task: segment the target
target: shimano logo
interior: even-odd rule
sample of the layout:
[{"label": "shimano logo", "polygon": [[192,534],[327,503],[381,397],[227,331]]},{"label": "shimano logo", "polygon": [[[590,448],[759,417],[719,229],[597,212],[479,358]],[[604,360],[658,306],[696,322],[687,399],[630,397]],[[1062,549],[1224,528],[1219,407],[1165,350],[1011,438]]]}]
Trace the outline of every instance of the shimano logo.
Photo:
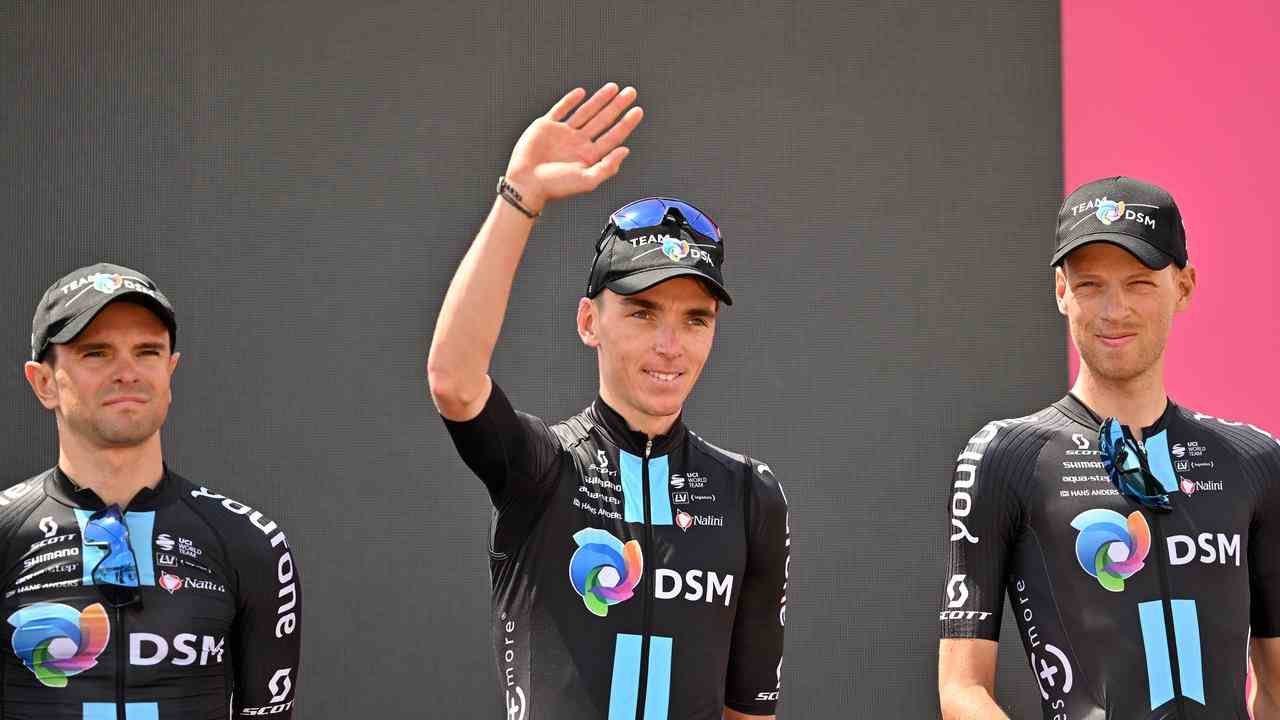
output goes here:
[{"label": "shimano logo", "polygon": [[45,562],[73,557],[78,557],[80,553],[80,548],[76,547],[69,547],[28,558],[23,561],[23,571],[28,570],[35,565]]}]

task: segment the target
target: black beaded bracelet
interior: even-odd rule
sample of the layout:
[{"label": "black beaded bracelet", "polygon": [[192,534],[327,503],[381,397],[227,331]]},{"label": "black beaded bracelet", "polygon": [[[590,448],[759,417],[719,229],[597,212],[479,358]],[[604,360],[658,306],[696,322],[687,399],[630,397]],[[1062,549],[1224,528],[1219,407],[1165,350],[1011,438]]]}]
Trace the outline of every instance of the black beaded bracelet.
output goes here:
[{"label": "black beaded bracelet", "polygon": [[522,196],[516,188],[506,181],[505,176],[500,176],[497,185],[497,192],[499,196],[522,213],[531,219],[535,219],[540,216],[540,212],[533,212],[524,206]]}]

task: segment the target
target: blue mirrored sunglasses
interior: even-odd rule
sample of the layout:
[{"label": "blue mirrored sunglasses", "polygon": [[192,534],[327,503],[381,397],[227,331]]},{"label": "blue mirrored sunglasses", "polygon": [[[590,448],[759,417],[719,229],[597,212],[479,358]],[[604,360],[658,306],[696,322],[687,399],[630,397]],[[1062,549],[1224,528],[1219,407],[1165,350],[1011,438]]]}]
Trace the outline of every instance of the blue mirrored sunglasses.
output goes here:
[{"label": "blue mirrored sunglasses", "polygon": [[1099,430],[1099,444],[1101,460],[1112,483],[1123,496],[1130,498],[1148,508],[1165,512],[1173,510],[1168,493],[1163,491],[1162,485],[1150,470],[1145,457],[1145,453],[1131,433],[1114,418],[1107,418]]},{"label": "blue mirrored sunglasses", "polygon": [[113,505],[96,512],[89,518],[84,531],[84,541],[87,546],[101,549],[105,553],[93,569],[91,574],[94,584],[113,608],[140,602],[139,573],[136,558],[129,543],[128,527],[118,506]]},{"label": "blue mirrored sunglasses", "polygon": [[614,212],[610,217],[610,223],[621,230],[632,230],[660,225],[670,217],[678,214],[678,219],[699,234],[716,243],[722,243],[722,238],[718,225],[708,216],[698,208],[682,200],[671,198],[652,197],[639,200],[631,203]]}]

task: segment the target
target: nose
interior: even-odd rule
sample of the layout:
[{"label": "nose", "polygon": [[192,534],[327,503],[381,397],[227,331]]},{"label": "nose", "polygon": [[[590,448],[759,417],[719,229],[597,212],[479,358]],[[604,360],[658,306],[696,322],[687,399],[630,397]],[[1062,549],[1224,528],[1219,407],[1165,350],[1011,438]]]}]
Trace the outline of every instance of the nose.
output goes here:
[{"label": "nose", "polygon": [[130,353],[119,353],[112,369],[112,382],[120,384],[133,384],[139,382],[141,378],[140,368],[138,359]]},{"label": "nose", "polygon": [[1107,289],[1102,305],[1101,318],[1105,320],[1115,320],[1122,319],[1128,315],[1131,310],[1131,306],[1128,300],[1128,296],[1122,284]]},{"label": "nose", "polygon": [[667,324],[663,324],[658,327],[654,337],[654,349],[659,355],[670,358],[679,356],[682,353],[677,329]]}]

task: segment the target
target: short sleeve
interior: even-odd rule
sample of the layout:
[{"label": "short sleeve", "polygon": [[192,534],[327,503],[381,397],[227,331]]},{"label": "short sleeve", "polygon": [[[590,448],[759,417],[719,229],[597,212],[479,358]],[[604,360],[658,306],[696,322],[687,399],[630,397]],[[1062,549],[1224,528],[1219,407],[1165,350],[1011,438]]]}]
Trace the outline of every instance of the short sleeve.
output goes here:
[{"label": "short sleeve", "polygon": [[1009,559],[1022,517],[1022,502],[1014,489],[1021,476],[1034,471],[1034,459],[1040,445],[1010,442],[1010,431],[1002,429],[1000,422],[992,422],[973,436],[958,457],[948,497],[948,542],[944,606],[940,613],[941,637],[945,639],[975,639],[998,640]]},{"label": "short sleeve", "polygon": [[789,520],[787,500],[782,487],[767,465],[748,459],[747,511],[749,532],[747,564],[735,617],[726,685],[726,705],[733,710],[750,715],[774,715],[780,692],[786,610],[786,598],[790,553]]}]

